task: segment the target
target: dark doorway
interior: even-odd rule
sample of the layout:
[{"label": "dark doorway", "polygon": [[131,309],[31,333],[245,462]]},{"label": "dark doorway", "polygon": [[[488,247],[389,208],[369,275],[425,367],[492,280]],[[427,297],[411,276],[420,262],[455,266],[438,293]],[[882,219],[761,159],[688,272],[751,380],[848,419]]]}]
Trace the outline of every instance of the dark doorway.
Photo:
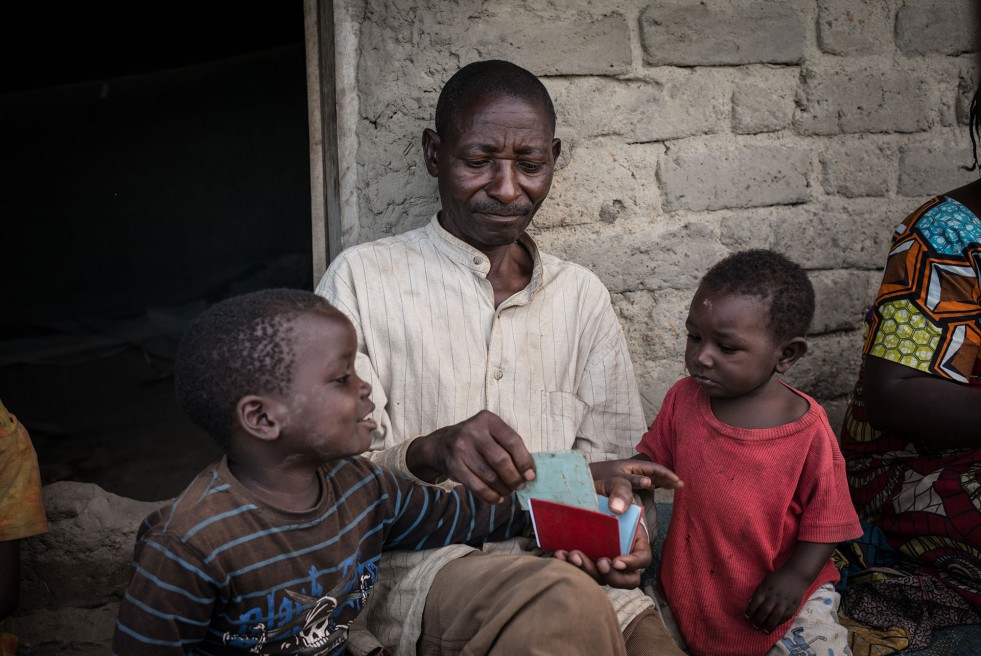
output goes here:
[{"label": "dark doorway", "polygon": [[171,498],[219,452],[179,411],[173,398],[171,372],[174,348],[186,324],[210,303],[238,293],[275,286],[311,288],[310,184],[302,0],[271,2],[74,3],[0,8],[0,125],[4,275],[0,325],[0,401],[28,427],[38,452],[44,481],[75,480],[93,482],[116,494],[147,500]]}]

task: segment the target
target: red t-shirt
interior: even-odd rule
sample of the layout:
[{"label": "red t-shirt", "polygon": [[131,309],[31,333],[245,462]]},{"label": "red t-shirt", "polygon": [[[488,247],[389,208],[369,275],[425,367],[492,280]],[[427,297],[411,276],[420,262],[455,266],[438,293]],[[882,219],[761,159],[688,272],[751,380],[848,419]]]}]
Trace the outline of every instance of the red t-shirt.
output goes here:
[{"label": "red t-shirt", "polygon": [[[769,429],[742,429],[723,424],[712,414],[709,398],[691,378],[684,378],[669,390],[657,418],[638,446],[638,451],[673,470],[685,483],[675,494],[673,512],[666,539],[659,581],[692,654],[718,655],[763,654],[790,628],[790,620],[767,635],[753,627],[745,618],[746,608],[762,579],[787,561],[799,541],[834,543],[863,534],[848,494],[844,462],[823,408],[806,394],[792,390],[808,401],[810,409],[796,422]],[[804,597],[805,601],[818,586],[839,580],[838,573],[830,559]]]}]

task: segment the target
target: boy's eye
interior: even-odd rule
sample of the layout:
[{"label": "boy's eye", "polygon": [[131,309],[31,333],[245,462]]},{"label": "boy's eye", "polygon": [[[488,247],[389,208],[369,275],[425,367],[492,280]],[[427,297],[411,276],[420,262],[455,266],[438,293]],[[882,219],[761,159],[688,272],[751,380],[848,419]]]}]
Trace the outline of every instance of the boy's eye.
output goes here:
[{"label": "boy's eye", "polygon": [[701,338],[697,335],[693,335],[695,334],[688,333],[687,336],[688,340],[695,342],[697,342],[701,341]]},{"label": "boy's eye", "polygon": [[341,384],[346,384],[350,379],[351,375],[350,374],[346,374],[334,380],[337,382]]},{"label": "boy's eye", "polygon": [[719,348],[723,353],[732,354],[730,353],[734,353],[738,350],[735,347],[727,345],[720,345]]}]

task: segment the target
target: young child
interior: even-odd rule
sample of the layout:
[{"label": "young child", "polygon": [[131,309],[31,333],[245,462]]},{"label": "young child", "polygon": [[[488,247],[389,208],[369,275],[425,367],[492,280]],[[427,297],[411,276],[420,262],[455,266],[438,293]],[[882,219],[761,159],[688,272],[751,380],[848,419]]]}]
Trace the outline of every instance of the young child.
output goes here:
[{"label": "young child", "polygon": [[[211,308],[193,323],[179,346],[175,366],[175,386],[181,408],[223,446],[224,457],[198,475],[174,502],[147,516],[137,535],[132,579],[121,604],[112,651],[120,656],[189,653],[344,654],[349,627],[376,585],[377,564],[382,548],[424,549],[451,543],[503,539],[528,524],[513,496],[497,507],[481,503],[460,487],[448,492],[409,481],[356,456],[369,448],[372,430],[370,388],[355,372],[356,335],[349,321],[319,296],[298,290],[270,290],[232,298]],[[584,574],[560,562],[508,556],[517,566],[515,588],[526,584],[548,604],[558,595],[596,595],[591,606],[608,605],[600,587]],[[487,622],[498,621],[500,634],[529,620],[522,605],[488,612]],[[625,508],[630,499],[629,483],[621,480],[603,486]],[[563,637],[525,630],[530,639],[563,641]],[[588,614],[575,618],[589,626]]]},{"label": "young child", "polygon": [[672,469],[686,484],[675,492],[673,513],[664,545],[659,584],[692,655],[849,654],[846,631],[837,623],[838,594],[832,589],[839,576],[829,558],[837,542],[862,535],[848,492],[842,456],[823,409],[811,398],[773,377],[785,373],[807,350],[805,335],[814,313],[814,291],[803,269],[773,251],[753,250],[733,254],[712,267],[701,281],[688,310],[685,362],[689,376],[671,387],[653,424],[637,446],[640,455]]}]

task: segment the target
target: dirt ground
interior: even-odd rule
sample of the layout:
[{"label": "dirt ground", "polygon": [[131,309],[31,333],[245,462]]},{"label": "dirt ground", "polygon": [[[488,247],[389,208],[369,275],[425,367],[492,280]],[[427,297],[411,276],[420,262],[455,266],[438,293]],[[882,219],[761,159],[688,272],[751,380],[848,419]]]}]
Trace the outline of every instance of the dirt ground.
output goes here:
[{"label": "dirt ground", "polygon": [[219,450],[207,435],[191,423],[178,408],[173,393],[172,362],[149,355],[136,348],[128,348],[111,355],[77,364],[40,365],[36,364],[17,364],[0,367],[0,400],[29,430],[38,455],[43,483],[67,480],[95,483],[114,494],[144,501],[166,500],[175,497],[201,469],[219,456]]}]

